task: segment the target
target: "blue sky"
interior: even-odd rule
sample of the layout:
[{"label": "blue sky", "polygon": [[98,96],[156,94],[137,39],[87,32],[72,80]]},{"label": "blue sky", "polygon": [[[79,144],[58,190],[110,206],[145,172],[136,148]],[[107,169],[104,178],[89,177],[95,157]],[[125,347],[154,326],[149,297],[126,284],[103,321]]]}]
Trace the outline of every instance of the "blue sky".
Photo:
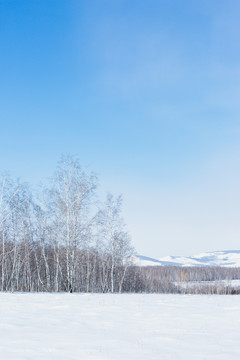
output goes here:
[{"label": "blue sky", "polygon": [[116,194],[122,193],[124,197],[124,215],[138,253],[159,257],[165,255],[190,255],[196,252],[227,249],[239,249],[240,237],[240,166],[239,162],[240,148],[240,48],[239,1],[193,1],[189,0],[155,1],[90,1],[62,1],[0,0],[0,66],[1,70],[0,93],[0,171],[8,170],[13,176],[35,184],[51,175],[61,154],[76,154],[84,165],[98,174],[101,185],[101,194],[109,190]]}]

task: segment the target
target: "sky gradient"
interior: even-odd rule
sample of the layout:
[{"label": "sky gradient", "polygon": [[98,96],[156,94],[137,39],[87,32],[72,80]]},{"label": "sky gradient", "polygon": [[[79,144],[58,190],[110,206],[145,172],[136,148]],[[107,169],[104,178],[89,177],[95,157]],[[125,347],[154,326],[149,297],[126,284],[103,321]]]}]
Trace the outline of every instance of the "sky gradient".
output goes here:
[{"label": "sky gradient", "polygon": [[240,248],[240,73],[239,18],[240,4],[238,0],[206,1],[181,0],[118,1],[0,0],[0,172],[7,170],[14,176],[34,184],[43,181],[51,175],[61,154],[73,154],[78,156],[82,164],[98,174],[101,194],[110,191],[124,196],[124,216],[137,251],[147,256],[158,257],[166,255],[192,255],[199,252]]}]

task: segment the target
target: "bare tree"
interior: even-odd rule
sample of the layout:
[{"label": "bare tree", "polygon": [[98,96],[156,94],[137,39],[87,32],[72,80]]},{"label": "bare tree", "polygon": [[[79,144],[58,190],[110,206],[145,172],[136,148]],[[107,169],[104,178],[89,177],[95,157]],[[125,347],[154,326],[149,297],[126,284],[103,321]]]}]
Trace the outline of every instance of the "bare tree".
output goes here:
[{"label": "bare tree", "polygon": [[77,159],[70,156],[62,158],[58,165],[58,167],[53,180],[53,187],[51,191],[52,199],[51,205],[55,218],[55,226],[53,230],[56,232],[55,237],[58,248],[61,246],[65,246],[65,265],[66,276],[65,283],[67,291],[72,291],[74,288],[75,270],[77,250],[83,248],[89,238],[89,232],[91,228],[91,223],[89,213],[91,203],[96,187],[96,179],[92,174],[88,174],[83,171]]},{"label": "bare tree", "polygon": [[17,225],[20,212],[20,208],[22,205],[22,200],[19,196],[20,190],[22,189],[22,185],[18,184],[14,184],[13,182],[7,174],[3,174],[1,178],[0,187],[0,226],[1,248],[1,289],[4,290],[7,288],[7,273],[8,249],[8,245],[7,247],[9,241],[14,241],[14,254],[13,267],[10,272],[13,272],[16,259],[16,255],[17,237],[19,233],[19,228]]},{"label": "bare tree", "polygon": [[100,210],[99,215],[99,221],[102,227],[101,234],[105,248],[105,253],[107,256],[107,267],[110,271],[110,290],[112,293],[117,291],[121,292],[122,288],[122,284],[128,267],[130,263],[134,251],[130,243],[130,238],[128,234],[125,230],[125,225],[121,216],[122,199],[121,195],[115,199],[112,194],[108,194],[103,210]]}]

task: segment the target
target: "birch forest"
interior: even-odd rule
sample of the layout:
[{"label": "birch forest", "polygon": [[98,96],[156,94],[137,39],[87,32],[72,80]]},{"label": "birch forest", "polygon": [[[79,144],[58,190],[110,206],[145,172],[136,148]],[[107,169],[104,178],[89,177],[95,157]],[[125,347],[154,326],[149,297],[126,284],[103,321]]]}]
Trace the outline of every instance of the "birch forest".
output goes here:
[{"label": "birch forest", "polygon": [[134,252],[121,215],[122,197],[116,198],[109,194],[103,204],[98,203],[96,195],[97,181],[95,176],[84,171],[76,158],[68,156],[61,159],[52,179],[47,187],[42,186],[40,191],[31,191],[29,185],[18,181],[14,181],[7,175],[2,175],[0,185],[0,290],[5,291],[35,291],[100,292],[121,292],[126,275]]}]

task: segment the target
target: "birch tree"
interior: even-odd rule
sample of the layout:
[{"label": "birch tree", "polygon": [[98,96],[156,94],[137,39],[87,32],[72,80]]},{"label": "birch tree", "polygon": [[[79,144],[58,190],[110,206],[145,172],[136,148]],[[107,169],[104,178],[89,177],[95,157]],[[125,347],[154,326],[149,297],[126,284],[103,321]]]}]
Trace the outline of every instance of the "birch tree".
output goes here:
[{"label": "birch tree", "polygon": [[65,281],[66,290],[70,292],[74,290],[74,284],[77,250],[84,247],[89,238],[89,233],[91,226],[90,215],[89,213],[92,200],[96,187],[96,178],[91,174],[84,172],[79,163],[78,159],[70,156],[62,158],[58,165],[58,167],[53,180],[54,183],[51,191],[52,199],[52,207],[55,217],[55,227],[54,231],[56,231],[55,237],[57,240],[59,246],[63,245],[65,248],[65,257],[64,265],[66,274]]},{"label": "birch tree", "polygon": [[99,213],[99,221],[102,228],[100,237],[101,236],[105,247],[108,261],[107,266],[110,273],[110,290],[112,293],[117,291],[121,292],[122,288],[122,284],[128,267],[131,262],[131,258],[134,252],[134,250],[130,242],[130,238],[128,234],[125,230],[125,225],[122,218],[121,214],[122,208],[122,196],[115,198],[109,193],[105,202],[104,208]]}]

